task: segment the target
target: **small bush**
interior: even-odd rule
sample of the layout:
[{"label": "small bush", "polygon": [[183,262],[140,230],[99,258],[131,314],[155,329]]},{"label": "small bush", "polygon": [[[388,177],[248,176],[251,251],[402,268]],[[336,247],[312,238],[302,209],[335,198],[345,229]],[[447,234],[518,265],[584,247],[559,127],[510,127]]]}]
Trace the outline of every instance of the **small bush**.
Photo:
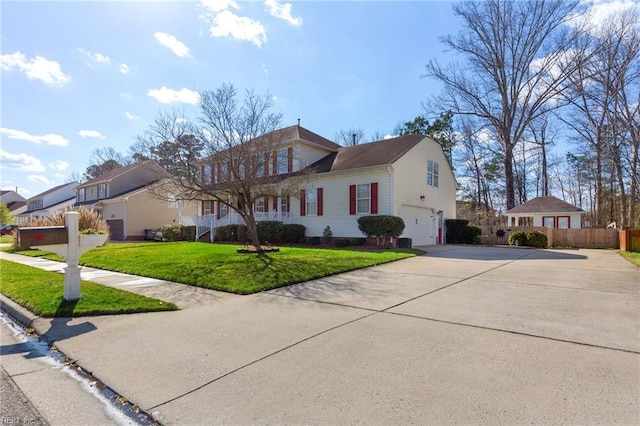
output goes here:
[{"label": "small bush", "polygon": [[282,229],[283,223],[278,221],[260,221],[256,223],[256,225],[259,239],[261,243],[267,242],[272,243],[280,243],[282,240]]},{"label": "small bush", "polygon": [[467,226],[464,228],[463,239],[462,243],[467,244],[476,244],[476,245],[481,243],[481,238],[482,232],[481,228],[474,226]]},{"label": "small bush", "polygon": [[459,244],[464,242],[466,233],[466,229],[468,225],[469,221],[465,219],[445,219],[446,233],[446,244]]},{"label": "small bush", "polygon": [[219,241],[230,242],[238,242],[238,225],[232,224],[228,225],[220,226],[215,229],[215,240]]},{"label": "small bush", "polygon": [[166,225],[161,228],[162,236],[163,240],[171,242],[178,241],[182,240],[182,234],[183,230],[181,225]]},{"label": "small bush", "polygon": [[239,224],[241,225],[237,225],[237,241],[240,242],[248,242],[250,237],[249,236],[248,227],[243,224]]},{"label": "small bush", "polygon": [[305,235],[305,226],[298,224],[286,224],[282,226],[282,241],[286,243],[298,243],[304,241]]},{"label": "small bush", "polygon": [[333,239],[333,234],[331,229],[329,225],[327,225],[323,231],[323,240],[325,243],[326,244],[331,244]]},{"label": "small bush", "polygon": [[196,230],[196,226],[183,226],[182,229],[182,240],[185,241],[194,241],[195,239]]},{"label": "small bush", "polygon": [[110,229],[106,222],[100,218],[99,213],[87,207],[83,206],[76,210],[69,208],[58,211],[44,218],[37,219],[33,219],[26,224],[20,226],[25,227],[59,226],[65,226],[65,218],[64,213],[71,211],[76,211],[79,215],[79,231],[84,234],[108,234]]},{"label": "small bush", "polygon": [[358,218],[358,227],[361,232],[368,237],[373,237],[396,238],[403,232],[405,225],[402,218],[394,216],[382,215],[376,216],[363,216]]},{"label": "small bush", "polygon": [[547,248],[548,242],[547,235],[539,231],[531,231],[526,234],[527,241],[527,245],[532,247],[541,248]]},{"label": "small bush", "polygon": [[509,235],[508,242],[509,245],[524,246],[528,245],[527,244],[527,236],[525,232],[521,231],[515,231]]}]

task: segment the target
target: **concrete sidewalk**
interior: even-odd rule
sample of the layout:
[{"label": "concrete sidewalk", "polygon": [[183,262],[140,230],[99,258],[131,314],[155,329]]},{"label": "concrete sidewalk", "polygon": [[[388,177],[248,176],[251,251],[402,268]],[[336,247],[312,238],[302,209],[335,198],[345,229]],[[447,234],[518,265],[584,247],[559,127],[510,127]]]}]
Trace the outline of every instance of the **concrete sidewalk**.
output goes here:
[{"label": "concrete sidewalk", "polygon": [[427,255],[248,296],[213,298],[211,303],[193,304],[181,311],[104,317],[78,318],[62,323],[36,318],[32,325],[72,359],[164,424],[226,423],[239,424],[283,423],[296,424],[377,423],[381,424],[532,423],[640,423],[640,271],[612,251],[588,250],[538,250],[483,247],[444,246],[427,248]]}]

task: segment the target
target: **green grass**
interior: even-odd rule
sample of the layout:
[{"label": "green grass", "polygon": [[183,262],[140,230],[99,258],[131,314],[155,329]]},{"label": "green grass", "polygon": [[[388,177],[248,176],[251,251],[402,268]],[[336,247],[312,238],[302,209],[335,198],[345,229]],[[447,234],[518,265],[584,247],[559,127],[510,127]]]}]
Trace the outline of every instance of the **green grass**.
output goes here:
[{"label": "green grass", "polygon": [[81,280],[81,297],[79,301],[69,302],[63,300],[64,290],[64,276],[58,273],[47,271],[21,264],[0,259],[0,292],[37,315],[44,317],[72,317],[94,315],[103,315],[178,310],[174,304]]},{"label": "green grass", "polygon": [[249,294],[353,270],[414,256],[422,252],[418,250],[386,250],[382,251],[303,248],[281,247],[280,251],[263,255],[249,254],[237,254],[236,249],[242,246],[189,242],[146,244],[114,244],[92,250],[81,257],[80,263],[87,266],[166,280],[239,294]]},{"label": "green grass", "polygon": [[10,235],[1,235],[0,238],[0,243],[13,243],[14,237]]},{"label": "green grass", "polygon": [[624,257],[636,266],[640,268],[640,253],[635,252],[619,251],[619,254]]}]

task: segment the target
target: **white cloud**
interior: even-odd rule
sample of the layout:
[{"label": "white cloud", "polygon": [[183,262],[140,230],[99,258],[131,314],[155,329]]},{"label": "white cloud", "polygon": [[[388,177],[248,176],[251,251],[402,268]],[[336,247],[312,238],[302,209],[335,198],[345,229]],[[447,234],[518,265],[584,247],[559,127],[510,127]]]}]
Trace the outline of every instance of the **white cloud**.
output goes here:
[{"label": "white cloud", "polygon": [[23,131],[12,129],[4,128],[0,128],[0,134],[5,135],[10,139],[22,140],[31,142],[39,144],[43,143],[54,146],[68,146],[69,141],[63,137],[59,135],[50,133],[46,135],[41,136],[31,135]]},{"label": "white cloud", "polygon": [[210,33],[212,37],[225,37],[230,36],[235,39],[242,41],[248,41],[260,48],[267,40],[266,32],[261,22],[247,17],[241,17],[228,10],[222,10],[213,18],[213,22],[209,29]]},{"label": "white cloud", "polygon": [[56,160],[55,162],[51,163],[48,164],[49,168],[59,172],[66,170],[69,166],[70,165],[68,162],[60,160]]},{"label": "white cloud", "polygon": [[29,60],[20,52],[10,54],[0,55],[0,68],[9,71],[15,68],[22,72],[30,79],[40,80],[46,84],[54,86],[63,86],[70,80],[70,76],[63,73],[60,64],[54,61],[47,60],[46,58],[39,56]]},{"label": "white cloud", "polygon": [[42,164],[40,160],[25,153],[17,154],[12,154],[0,149],[1,168],[5,167],[17,169],[22,171],[37,172],[44,172],[45,168]]},{"label": "white cloud", "polygon": [[120,98],[124,99],[125,100],[129,101],[134,99],[133,95],[130,94],[125,92],[120,92],[122,93],[119,93]]},{"label": "white cloud", "polygon": [[385,135],[384,135],[383,139],[385,140],[394,138],[398,136],[398,135],[387,134]]},{"label": "white cloud", "polygon": [[200,100],[200,96],[198,92],[184,88],[177,90],[170,89],[163,86],[161,89],[152,89],[148,90],[147,95],[155,99],[160,103],[166,104],[176,102],[180,102],[190,104],[197,104]]},{"label": "white cloud", "polygon": [[92,138],[105,139],[105,136],[100,133],[99,131],[91,130],[82,130],[78,132],[78,135],[84,138]]},{"label": "white cloud", "polygon": [[640,3],[634,0],[583,0],[582,4],[587,7],[587,13],[583,16],[579,16],[575,23],[582,23],[585,19],[594,29],[601,28],[604,23],[615,15],[622,12],[633,9],[640,11]]},{"label": "white cloud", "polygon": [[265,6],[267,6],[269,13],[273,16],[284,20],[288,22],[294,26],[298,26],[302,25],[302,20],[299,16],[294,18],[291,14],[292,5],[289,3],[281,3],[277,0],[265,0]]},{"label": "white cloud", "polygon": [[265,75],[268,75],[269,70],[267,68],[264,64],[262,67],[262,68]]},{"label": "white cloud", "polygon": [[202,0],[201,3],[204,7],[212,12],[219,12],[230,8],[239,9],[239,5],[235,1],[231,0]]},{"label": "white cloud", "polygon": [[79,52],[86,58],[91,62],[85,62],[89,67],[93,67],[94,62],[95,63],[108,64],[112,63],[109,57],[100,53],[92,53],[81,48],[77,48],[78,52]]},{"label": "white cloud", "polygon": [[178,40],[172,35],[167,33],[157,32],[154,34],[154,38],[162,45],[170,49],[176,56],[181,57],[189,57],[189,48],[185,44]]},{"label": "white cloud", "polygon": [[140,118],[140,116],[137,116],[132,114],[128,112],[124,112],[124,116],[130,120],[136,120]]},{"label": "white cloud", "polygon": [[126,63],[122,63],[120,64],[119,65],[119,71],[123,74],[127,74],[131,71]]},{"label": "white cloud", "polygon": [[54,183],[48,179],[44,176],[40,175],[27,175],[27,180],[31,182],[45,184],[50,185]]}]

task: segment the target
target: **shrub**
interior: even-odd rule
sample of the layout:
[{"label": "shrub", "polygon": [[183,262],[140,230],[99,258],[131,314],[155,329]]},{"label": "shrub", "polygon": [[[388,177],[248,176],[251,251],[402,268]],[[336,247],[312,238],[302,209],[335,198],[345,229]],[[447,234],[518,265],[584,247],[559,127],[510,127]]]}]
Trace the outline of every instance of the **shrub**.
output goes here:
[{"label": "shrub", "polygon": [[305,235],[305,226],[298,224],[286,224],[282,226],[282,241],[286,243],[298,243],[304,241]]},{"label": "shrub", "polygon": [[195,239],[196,230],[196,226],[183,226],[182,229],[182,240],[185,241],[194,241]]},{"label": "shrub", "polygon": [[256,223],[257,230],[259,239],[261,243],[267,242],[272,243],[278,243],[282,241],[282,227],[283,223],[278,221],[261,221]]},{"label": "shrub", "polygon": [[231,224],[229,225],[220,226],[215,229],[215,240],[219,241],[232,242],[238,242],[238,225]]},{"label": "shrub", "polygon": [[331,229],[329,225],[327,225],[323,231],[323,239],[326,245],[327,244],[331,244],[333,239],[333,234]]},{"label": "shrub", "polygon": [[463,234],[463,243],[466,244],[476,244],[476,245],[481,243],[481,238],[482,232],[481,228],[474,226],[465,226]]},{"label": "shrub", "polygon": [[382,237],[395,238],[402,234],[405,227],[403,219],[395,216],[381,215],[377,216],[363,216],[358,219],[358,228],[363,234],[369,237]]},{"label": "shrub", "polygon": [[508,241],[509,245],[526,246],[527,244],[527,236],[525,232],[521,231],[515,231],[509,235]]},{"label": "shrub", "polygon": [[249,236],[248,227],[243,224],[239,224],[241,225],[237,225],[237,241],[240,242],[246,242],[249,240]]},{"label": "shrub", "polygon": [[446,233],[446,244],[459,244],[464,242],[465,238],[466,229],[469,221],[465,219],[445,219]]},{"label": "shrub", "polygon": [[539,231],[529,231],[526,235],[527,241],[527,245],[532,247],[541,248],[547,248],[548,242],[547,235]]},{"label": "shrub", "polygon": [[162,237],[164,241],[170,241],[168,242],[179,241],[183,239],[182,230],[182,225],[166,225],[161,227]]},{"label": "shrub", "polygon": [[[87,207],[83,206],[76,210],[75,211],[79,214],[79,230],[84,234],[109,234],[109,227],[105,221],[101,219],[100,215],[95,211]],[[75,210],[69,208],[56,212],[44,218],[37,219],[33,219],[23,226],[28,227],[57,226],[65,226],[65,222],[64,213]]]}]

